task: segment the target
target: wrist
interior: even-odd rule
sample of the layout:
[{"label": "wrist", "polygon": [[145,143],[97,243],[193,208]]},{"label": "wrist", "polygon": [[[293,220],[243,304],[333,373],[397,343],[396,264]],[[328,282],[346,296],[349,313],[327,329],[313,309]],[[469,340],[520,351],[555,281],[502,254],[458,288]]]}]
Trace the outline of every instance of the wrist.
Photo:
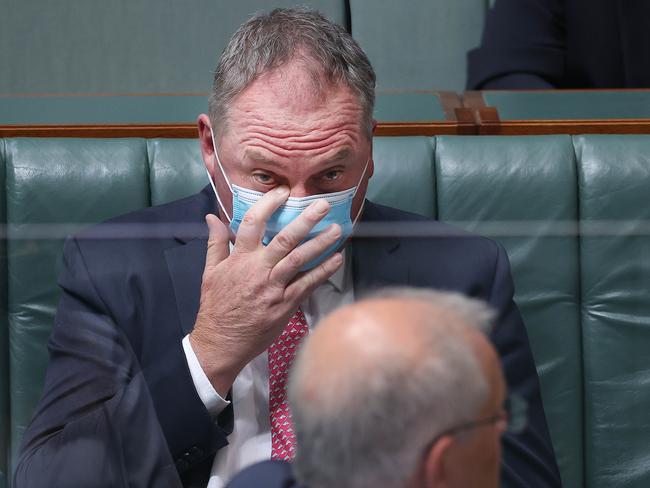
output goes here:
[{"label": "wrist", "polygon": [[189,334],[189,341],[193,351],[203,371],[215,390],[222,398],[226,398],[227,394],[239,373],[243,367],[239,362],[229,357],[223,350],[224,348],[216,346],[214,341],[203,338],[202,335],[195,330]]}]

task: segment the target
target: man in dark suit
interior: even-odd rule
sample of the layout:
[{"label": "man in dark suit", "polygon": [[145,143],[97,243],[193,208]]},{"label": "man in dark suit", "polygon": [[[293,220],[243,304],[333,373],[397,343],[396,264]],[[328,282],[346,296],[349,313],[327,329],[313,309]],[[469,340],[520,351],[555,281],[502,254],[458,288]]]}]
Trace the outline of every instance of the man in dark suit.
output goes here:
[{"label": "man in dark suit", "polygon": [[[520,428],[525,422],[525,409],[506,408],[517,403],[506,401],[505,385],[497,353],[484,334],[490,329],[494,313],[484,303],[453,293],[410,288],[395,288],[386,290],[329,314],[304,342],[290,376],[289,398],[297,439],[297,453],[292,467],[273,460],[249,467],[233,479],[227,488],[278,487],[303,486],[311,488],[362,488],[378,486],[385,488],[499,488],[500,437],[506,429]],[[396,419],[395,411],[403,413]]]},{"label": "man in dark suit", "polygon": [[[279,9],[244,23],[226,48],[217,67],[209,114],[199,116],[199,143],[211,186],[191,198],[124,216],[82,233],[67,243],[60,282],[63,292],[50,342],[51,358],[43,397],[26,437],[16,475],[17,486],[50,486],[47,471],[63,472],[61,485],[74,485],[77,479],[91,480],[97,463],[75,464],[78,447],[74,439],[112,431],[118,440],[130,439],[129,456],[122,455],[105,470],[115,479],[140,480],[148,467],[166,476],[169,463],[149,445],[160,431],[184,486],[219,487],[244,467],[262,459],[291,459],[294,441],[284,387],[294,347],[319,318],[369,288],[389,284],[451,289],[486,300],[499,311],[500,325],[493,335],[511,389],[528,399],[532,419],[525,433],[504,438],[504,479],[509,486],[559,486],[559,477],[541,403],[538,380],[524,325],[512,300],[513,290],[504,249],[491,241],[451,231],[446,226],[431,224],[432,238],[403,239],[398,236],[347,240],[357,218],[366,226],[376,223],[426,225],[419,217],[365,201],[366,188],[373,171],[372,142],[375,75],[366,56],[346,32],[313,11]],[[139,415],[127,414],[111,400],[132,385],[132,378],[141,378],[137,398],[149,398],[149,403],[134,401],[127,405]],[[112,427],[147,417],[126,434]]]},{"label": "man in dark suit", "polygon": [[468,53],[468,89],[598,88],[650,88],[650,31],[647,26],[650,15],[650,3],[645,0],[496,0],[494,7],[487,13],[481,46]]}]

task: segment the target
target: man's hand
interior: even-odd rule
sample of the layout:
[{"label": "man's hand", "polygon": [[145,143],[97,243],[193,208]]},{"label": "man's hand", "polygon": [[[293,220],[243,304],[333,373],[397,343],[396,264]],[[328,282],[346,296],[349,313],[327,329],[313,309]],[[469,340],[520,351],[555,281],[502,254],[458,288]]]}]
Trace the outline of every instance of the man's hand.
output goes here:
[{"label": "man's hand", "polygon": [[225,225],[214,215],[205,216],[210,232],[201,290],[200,305],[190,342],[203,369],[218,393],[224,398],[237,375],[245,365],[267,348],[281,332],[301,302],[318,286],[327,280],[343,263],[341,253],[335,253],[318,266],[304,273],[299,271],[303,265],[321,254],[335,243],[341,236],[341,227],[334,224],[312,239],[299,246],[309,232],[329,211],[329,204],[324,200],[315,201],[284,229],[265,247],[262,243],[266,222],[274,212],[289,196],[288,187],[278,187],[268,192],[246,213],[238,229],[234,249],[229,253],[229,233]]}]

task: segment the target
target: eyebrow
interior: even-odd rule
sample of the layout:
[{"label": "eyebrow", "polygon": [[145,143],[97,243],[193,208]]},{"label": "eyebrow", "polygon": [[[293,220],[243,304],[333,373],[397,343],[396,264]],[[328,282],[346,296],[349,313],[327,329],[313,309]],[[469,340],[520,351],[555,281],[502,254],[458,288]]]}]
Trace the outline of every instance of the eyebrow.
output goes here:
[{"label": "eyebrow", "polygon": [[[277,161],[272,159],[268,158],[261,153],[253,149],[249,149],[245,151],[245,158],[250,158],[256,162],[270,165],[281,166]],[[351,152],[349,148],[344,148],[339,151],[333,156],[324,161],[324,164],[331,164],[345,159],[349,156]]]}]

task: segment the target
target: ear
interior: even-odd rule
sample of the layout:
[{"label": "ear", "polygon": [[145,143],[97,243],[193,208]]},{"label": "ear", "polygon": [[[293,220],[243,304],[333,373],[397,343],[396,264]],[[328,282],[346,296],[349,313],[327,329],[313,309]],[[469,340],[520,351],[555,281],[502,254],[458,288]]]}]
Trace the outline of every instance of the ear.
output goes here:
[{"label": "ear", "polygon": [[449,457],[451,449],[454,443],[453,437],[448,435],[442,437],[436,441],[426,454],[423,462],[425,486],[430,487],[446,487],[450,486],[449,474],[446,469],[447,459]]},{"label": "ear", "polygon": [[211,124],[209,118],[206,114],[200,114],[197,120],[197,124],[200,148],[204,164],[210,175],[214,178],[214,148],[212,139]]}]

